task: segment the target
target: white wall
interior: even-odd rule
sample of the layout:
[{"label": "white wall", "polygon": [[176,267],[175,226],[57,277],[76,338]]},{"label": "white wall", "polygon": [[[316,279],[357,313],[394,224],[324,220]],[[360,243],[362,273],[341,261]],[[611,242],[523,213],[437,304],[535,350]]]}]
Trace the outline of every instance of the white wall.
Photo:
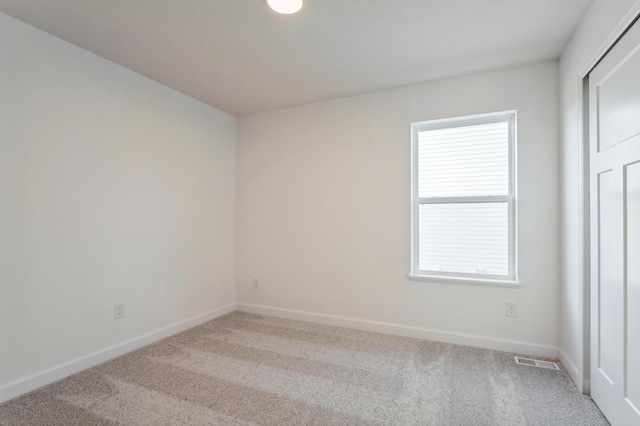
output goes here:
[{"label": "white wall", "polygon": [[588,377],[588,364],[584,358],[584,345],[589,343],[583,336],[588,332],[588,327],[583,327],[583,319],[589,312],[584,309],[584,298],[587,292],[584,291],[583,273],[584,269],[580,214],[583,209],[581,178],[583,171],[581,163],[582,153],[582,79],[580,74],[627,13],[633,9],[638,10],[639,1],[634,0],[595,0],[561,57],[560,66],[562,149],[562,215],[561,219],[562,241],[562,260],[560,336],[561,359],[579,388],[583,388],[583,373]]},{"label": "white wall", "polygon": [[[182,321],[226,307],[235,301],[235,118],[15,20],[0,13],[0,400],[57,377],[51,371],[62,365]],[[114,303],[126,303],[126,318],[114,321]]]},{"label": "white wall", "polygon": [[[559,138],[557,94],[557,62],[546,62],[390,90],[243,117],[238,120],[237,207],[238,232],[237,249],[238,305],[240,309],[308,319],[535,354],[557,355],[559,272]],[[518,111],[519,251],[521,289],[420,282],[407,280],[410,264],[410,122],[514,109]],[[519,302],[518,319],[505,317],[505,301]],[[253,289],[252,277],[259,278],[261,289]],[[387,323],[374,324],[350,319]]]}]

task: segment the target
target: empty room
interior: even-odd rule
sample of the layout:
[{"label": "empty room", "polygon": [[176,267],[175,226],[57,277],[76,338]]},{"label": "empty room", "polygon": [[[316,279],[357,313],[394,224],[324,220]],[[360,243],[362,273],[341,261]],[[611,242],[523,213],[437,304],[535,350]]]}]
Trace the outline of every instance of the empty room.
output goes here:
[{"label": "empty room", "polygon": [[0,0],[0,425],[640,425],[640,22],[639,0]]}]

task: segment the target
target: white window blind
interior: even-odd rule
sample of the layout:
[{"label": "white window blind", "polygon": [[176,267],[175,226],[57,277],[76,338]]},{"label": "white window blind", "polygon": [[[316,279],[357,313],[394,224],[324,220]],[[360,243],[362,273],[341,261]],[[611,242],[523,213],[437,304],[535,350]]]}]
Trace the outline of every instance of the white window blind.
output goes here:
[{"label": "white window blind", "polygon": [[488,115],[413,124],[413,229],[412,274],[462,278],[467,277],[515,280],[515,235],[514,166],[513,162],[515,145],[514,136],[515,112]]}]

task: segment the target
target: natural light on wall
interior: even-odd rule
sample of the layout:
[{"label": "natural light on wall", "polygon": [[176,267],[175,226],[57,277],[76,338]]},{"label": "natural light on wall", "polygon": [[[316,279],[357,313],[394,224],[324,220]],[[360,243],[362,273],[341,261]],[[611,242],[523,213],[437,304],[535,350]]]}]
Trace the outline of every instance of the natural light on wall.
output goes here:
[{"label": "natural light on wall", "polygon": [[515,114],[509,113],[451,120],[417,123],[413,124],[413,159],[414,163],[413,184],[413,259],[412,274],[440,277],[515,280],[515,220],[513,151],[515,147],[513,127]]}]

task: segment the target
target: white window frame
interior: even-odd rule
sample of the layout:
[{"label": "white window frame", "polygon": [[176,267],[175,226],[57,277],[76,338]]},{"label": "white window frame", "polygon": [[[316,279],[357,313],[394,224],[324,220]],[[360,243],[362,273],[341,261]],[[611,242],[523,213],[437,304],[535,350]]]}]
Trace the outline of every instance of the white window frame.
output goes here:
[{"label": "white window frame", "polygon": [[[412,226],[411,235],[411,271],[409,275],[409,279],[424,281],[437,281],[480,284],[511,287],[518,286],[517,263],[517,219],[516,196],[517,183],[516,154],[517,143],[516,141],[517,111],[504,111],[492,113],[411,123],[411,222]],[[418,154],[418,133],[425,131],[494,123],[507,122],[509,143],[508,153],[509,171],[509,195],[491,196],[419,197]],[[466,203],[486,203],[489,202],[508,202],[508,267],[509,271],[508,276],[465,273],[459,273],[419,270],[419,208],[421,204]]]}]

